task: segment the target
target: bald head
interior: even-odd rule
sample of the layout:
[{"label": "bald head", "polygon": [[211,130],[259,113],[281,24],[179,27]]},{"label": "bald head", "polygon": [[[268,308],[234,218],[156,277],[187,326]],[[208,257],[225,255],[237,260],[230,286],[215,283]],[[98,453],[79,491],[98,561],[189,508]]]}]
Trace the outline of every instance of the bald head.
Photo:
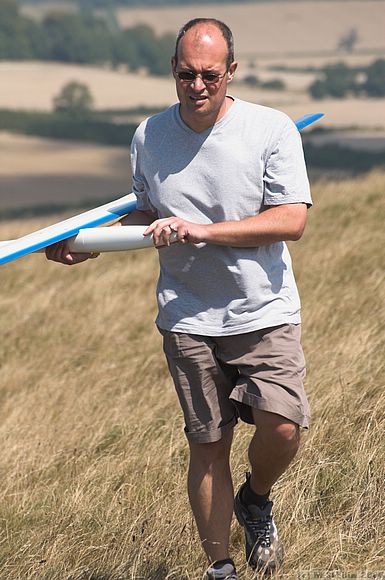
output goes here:
[{"label": "bald head", "polygon": [[209,18],[196,18],[186,23],[180,30],[176,40],[175,54],[174,56],[175,62],[178,62],[178,57],[179,47],[185,36],[188,35],[190,41],[191,40],[198,50],[217,42],[223,39],[225,49],[227,54],[226,59],[228,69],[234,60],[234,49],[232,32],[227,25],[217,19]]}]

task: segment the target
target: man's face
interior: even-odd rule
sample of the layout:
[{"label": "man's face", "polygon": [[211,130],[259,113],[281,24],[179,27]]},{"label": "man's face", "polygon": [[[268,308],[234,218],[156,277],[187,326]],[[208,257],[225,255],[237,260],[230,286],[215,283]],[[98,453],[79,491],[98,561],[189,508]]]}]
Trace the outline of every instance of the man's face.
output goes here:
[{"label": "man's face", "polygon": [[[214,26],[198,25],[188,31],[181,40],[178,47],[178,60],[172,59],[172,69],[176,84],[177,93],[180,103],[180,110],[182,118],[189,127],[198,132],[205,130],[219,120],[225,113],[228,107],[226,100],[227,84],[232,80],[237,66],[234,61],[227,71],[227,44],[219,29]],[[190,72],[196,74],[212,73],[218,75],[218,79],[213,83],[206,82],[199,75],[192,80],[181,80],[177,74],[182,72]]]}]

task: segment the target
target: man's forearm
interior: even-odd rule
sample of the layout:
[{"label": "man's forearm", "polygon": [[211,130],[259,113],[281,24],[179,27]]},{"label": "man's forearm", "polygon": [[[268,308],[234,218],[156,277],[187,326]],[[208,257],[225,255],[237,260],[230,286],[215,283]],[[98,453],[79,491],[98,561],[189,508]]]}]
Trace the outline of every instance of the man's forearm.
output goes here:
[{"label": "man's forearm", "polygon": [[158,218],[154,213],[150,211],[145,211],[135,210],[127,215],[113,225],[131,226],[129,225],[148,225]]},{"label": "man's forearm", "polygon": [[254,247],[266,245],[280,241],[294,241],[300,239],[305,228],[307,213],[307,208],[305,204],[289,204],[275,207],[271,207],[257,215],[237,221],[228,221],[205,225],[206,232],[203,241],[220,245],[226,245],[236,247]]},{"label": "man's forearm", "polygon": [[237,221],[235,220],[209,224],[196,224],[175,216],[154,221],[145,232],[145,235],[153,235],[155,245],[169,245],[173,241],[178,241],[182,243],[197,243],[204,242],[213,244],[237,247],[256,247],[271,244],[280,241],[298,240],[302,234],[306,223],[307,211],[306,205],[301,203],[287,204],[268,208],[259,214]]}]

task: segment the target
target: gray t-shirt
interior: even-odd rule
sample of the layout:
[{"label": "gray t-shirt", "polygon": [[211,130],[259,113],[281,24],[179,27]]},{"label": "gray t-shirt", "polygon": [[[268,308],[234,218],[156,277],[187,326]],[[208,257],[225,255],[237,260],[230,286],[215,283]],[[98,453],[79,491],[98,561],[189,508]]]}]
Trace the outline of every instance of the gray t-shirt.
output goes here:
[{"label": "gray t-shirt", "polygon": [[[201,133],[194,132],[181,120],[178,104],[143,122],[136,131],[131,148],[134,190],[138,198],[138,209],[155,211],[160,218],[174,215],[196,223],[210,223],[242,219],[259,213],[269,206],[302,202],[312,205],[300,136],[293,122],[283,112],[235,99],[234,103],[223,117],[213,126]],[[175,244],[159,251],[160,273],[157,290],[159,312],[156,323],[163,329],[210,336],[233,335],[287,323],[300,323],[300,303],[287,246],[283,241],[266,246],[251,248],[241,248],[207,244]]]}]

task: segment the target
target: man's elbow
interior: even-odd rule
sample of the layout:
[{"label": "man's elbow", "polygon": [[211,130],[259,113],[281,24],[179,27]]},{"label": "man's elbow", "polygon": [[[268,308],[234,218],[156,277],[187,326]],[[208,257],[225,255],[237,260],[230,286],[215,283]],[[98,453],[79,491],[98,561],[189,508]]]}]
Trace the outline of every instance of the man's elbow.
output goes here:
[{"label": "man's elbow", "polygon": [[300,240],[303,234],[305,228],[305,224],[303,224],[291,230],[289,234],[288,239],[290,241],[296,241]]},{"label": "man's elbow", "polygon": [[304,204],[297,209],[299,210],[297,215],[293,216],[294,218],[291,223],[290,229],[288,233],[288,241],[296,241],[300,240],[304,232],[307,219],[307,208]]}]

